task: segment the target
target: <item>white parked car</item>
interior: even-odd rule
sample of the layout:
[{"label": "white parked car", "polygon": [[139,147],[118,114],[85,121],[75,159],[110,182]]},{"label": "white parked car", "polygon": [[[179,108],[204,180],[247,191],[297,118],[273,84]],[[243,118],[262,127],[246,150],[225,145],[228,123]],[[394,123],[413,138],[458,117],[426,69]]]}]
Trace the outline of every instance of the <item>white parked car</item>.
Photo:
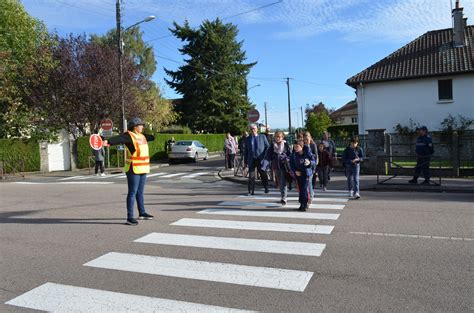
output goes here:
[{"label": "white parked car", "polygon": [[192,159],[195,163],[200,159],[206,160],[208,157],[208,150],[203,144],[196,140],[182,140],[176,142],[172,147],[170,152],[168,154],[169,161],[172,163],[179,159]]}]

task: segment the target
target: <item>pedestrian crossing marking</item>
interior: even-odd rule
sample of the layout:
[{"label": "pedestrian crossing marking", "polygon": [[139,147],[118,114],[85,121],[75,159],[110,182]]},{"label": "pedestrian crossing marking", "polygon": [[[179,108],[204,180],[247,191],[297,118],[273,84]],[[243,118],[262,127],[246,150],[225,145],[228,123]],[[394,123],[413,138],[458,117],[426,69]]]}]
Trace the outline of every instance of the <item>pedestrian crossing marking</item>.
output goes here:
[{"label": "pedestrian crossing marking", "polygon": [[232,229],[265,231],[288,232],[301,233],[324,234],[330,234],[335,226],[323,225],[299,224],[273,223],[255,222],[223,220],[207,219],[203,219],[183,218],[169,225],[176,226],[199,227],[211,228]]},{"label": "pedestrian crossing marking", "polygon": [[74,180],[85,177],[88,177],[86,176],[80,175],[82,176],[75,176],[67,177],[59,179],[57,180],[59,181]]},{"label": "pedestrian crossing marking", "polygon": [[276,289],[295,291],[304,291],[314,272],[275,268],[261,267],[224,263],[200,261],[133,254],[110,252],[96,259],[84,264],[86,266],[132,272],[200,280]]},{"label": "pedestrian crossing marking", "polygon": [[[342,197],[346,196],[349,198],[349,192],[341,193],[323,192],[319,192],[315,190],[315,197],[320,197],[318,196],[327,197]],[[254,191],[255,195],[260,196],[267,195],[272,196],[276,195],[280,196],[281,195],[280,191],[271,190],[269,193],[265,193],[262,191]],[[294,191],[288,191],[288,196],[298,196],[298,192]]]},{"label": "pedestrian crossing marking", "polygon": [[[334,198],[328,197],[330,198],[324,198],[316,195],[312,202],[338,202],[345,203],[349,201],[349,199],[345,198]],[[261,196],[253,196],[241,195],[237,198],[242,198],[260,200],[269,200],[278,201],[282,198],[281,197]],[[290,196],[285,199],[288,201],[298,201],[299,197],[294,196]]]},{"label": "pedestrian crossing marking", "polygon": [[48,282],[5,303],[7,304],[19,307],[52,312],[122,312],[126,311],[141,312],[217,312],[254,312],[188,302],[137,295],[94,289],[54,283]]},{"label": "pedestrian crossing marking", "polygon": [[190,235],[159,233],[152,233],[133,241],[135,242],[167,245],[191,247],[218,249],[256,252],[311,256],[320,256],[325,248],[326,244],[301,242],[249,239],[234,238]]},{"label": "pedestrian crossing marking", "polygon": [[195,173],[188,175],[181,177],[183,178],[194,178],[196,177],[206,175],[211,173],[208,172],[197,172],[199,173]]},{"label": "pedestrian crossing marking", "polygon": [[211,209],[207,209],[197,212],[197,214],[211,214],[224,215],[241,216],[264,217],[286,218],[307,219],[313,219],[336,220],[339,218],[339,214],[319,213],[297,212],[290,212],[254,210],[228,209],[213,208]]},{"label": "pedestrian crossing marking", "polygon": [[[277,203],[265,202],[256,202],[236,201],[225,201],[220,203],[217,205],[228,206],[248,206],[263,207],[283,207],[281,204]],[[312,203],[309,207],[309,208],[314,209],[331,209],[342,210],[345,206],[346,205],[332,204],[318,204]],[[283,208],[299,208],[299,204],[287,204]]]},{"label": "pedestrian crossing marking", "polygon": [[171,174],[166,175],[159,177],[162,178],[170,178],[186,174],[187,173],[173,173]]},{"label": "pedestrian crossing marking", "polygon": [[160,173],[147,174],[147,178],[149,178],[157,176],[161,176],[167,174],[167,173],[160,172]]}]

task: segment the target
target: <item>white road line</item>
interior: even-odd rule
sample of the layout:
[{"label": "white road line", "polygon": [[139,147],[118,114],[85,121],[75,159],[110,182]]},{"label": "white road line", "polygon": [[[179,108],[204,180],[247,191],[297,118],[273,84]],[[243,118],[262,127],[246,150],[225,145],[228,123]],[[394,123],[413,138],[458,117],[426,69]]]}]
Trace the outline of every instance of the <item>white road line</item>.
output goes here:
[{"label": "white road line", "polygon": [[[270,207],[293,208],[299,208],[299,204],[288,204],[284,206],[283,207],[280,203],[264,202],[256,202],[236,201],[225,201],[220,203],[217,205],[228,206],[243,206],[266,207]],[[309,206],[310,209],[329,209],[342,210],[345,206],[346,205],[332,204],[316,204],[314,203]]]},{"label": "white road line", "polygon": [[75,185],[86,184],[95,185],[99,185],[114,184],[114,182],[102,182],[92,181],[88,182],[80,181],[73,181],[69,182],[12,182],[12,184],[16,184],[33,185],[49,185],[47,184],[54,185],[66,185],[64,184]]},{"label": "white road line", "polygon": [[329,190],[329,189],[325,191],[323,191],[320,189],[316,189],[313,191],[323,194],[327,192],[330,193],[337,193],[348,194],[348,191],[346,190]]},{"label": "white road line", "polygon": [[209,172],[197,172],[199,173],[195,173],[188,175],[181,177],[183,178],[194,178],[200,176],[209,174]]},{"label": "white road line", "polygon": [[474,238],[451,237],[443,236],[420,235],[408,234],[403,234],[385,233],[363,232],[350,232],[350,234],[368,235],[375,236],[397,237],[407,238],[411,238],[432,239],[444,240],[463,241],[474,241]]},{"label": "white road line", "polygon": [[[325,198],[317,196],[313,200],[313,201],[318,202],[338,202],[345,203],[349,201],[349,199],[343,198]],[[260,200],[268,200],[278,201],[282,198],[279,197],[275,197],[267,196],[268,197],[262,196],[253,196],[241,195],[237,198],[242,198]],[[290,196],[291,197],[287,197],[287,201],[298,201],[298,197]]]},{"label": "white road line", "polygon": [[170,178],[186,174],[187,173],[172,173],[174,174],[170,174],[159,177],[160,178]]},{"label": "white road line", "polygon": [[287,254],[291,255],[320,256],[325,248],[326,244],[285,241],[265,240],[219,237],[189,235],[158,233],[152,233],[133,241],[135,242],[167,245],[204,248],[230,250],[247,251],[267,253]]},{"label": "white road line", "polygon": [[124,175],[125,174],[122,173],[118,174],[112,174],[103,176],[99,176],[100,179],[112,178]]},{"label": "white road line", "polygon": [[333,220],[337,220],[340,214],[313,213],[301,212],[282,212],[274,211],[252,210],[226,209],[212,208],[214,209],[207,209],[197,212],[197,214],[209,214],[224,215],[241,216],[264,217],[286,218],[309,219]]},{"label": "white road line", "polygon": [[80,175],[82,176],[77,176],[67,177],[59,179],[57,180],[59,181],[74,180],[79,179],[85,177],[87,178],[87,176],[86,176]]},{"label": "white road line", "polygon": [[126,178],[126,174],[123,174],[119,175],[113,178]]},{"label": "white road line", "polygon": [[242,221],[219,220],[209,219],[201,219],[183,218],[169,225],[176,226],[203,227],[208,228],[233,229],[239,229],[263,231],[289,232],[300,233],[326,234],[330,234],[335,226],[323,225],[299,224],[271,223],[252,222]]},{"label": "white road line", "polygon": [[158,176],[161,176],[167,174],[167,173],[160,172],[160,173],[147,174],[147,178]]},{"label": "white road line", "polygon": [[[320,192],[315,192],[315,197],[342,197],[347,196],[347,198],[350,198],[348,192],[344,193],[340,193]],[[255,191],[255,195],[261,196],[264,195],[280,195],[280,192],[278,191],[272,191],[274,190],[270,191],[266,194],[262,191]],[[298,193],[294,191],[289,191],[288,194],[288,196],[298,196]]]},{"label": "white road line", "polygon": [[264,267],[260,267],[222,263],[169,258],[141,255],[111,252],[89,262],[83,265],[93,267],[126,271],[183,278],[217,282],[251,286],[296,291],[304,291],[312,276],[313,272]]},{"label": "white road line", "polygon": [[140,312],[248,312],[253,312],[222,307],[158,298],[94,289],[52,283],[48,282],[5,303],[10,305],[38,310],[58,312],[123,312],[127,311]]}]

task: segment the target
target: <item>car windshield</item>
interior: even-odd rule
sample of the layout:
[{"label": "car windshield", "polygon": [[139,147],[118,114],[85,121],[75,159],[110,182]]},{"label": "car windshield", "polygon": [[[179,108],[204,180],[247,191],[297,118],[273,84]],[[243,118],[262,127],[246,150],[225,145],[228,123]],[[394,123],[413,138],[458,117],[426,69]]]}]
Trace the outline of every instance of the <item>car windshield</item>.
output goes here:
[{"label": "car windshield", "polygon": [[192,141],[179,141],[175,143],[177,144],[175,145],[182,146],[188,146],[192,145]]}]

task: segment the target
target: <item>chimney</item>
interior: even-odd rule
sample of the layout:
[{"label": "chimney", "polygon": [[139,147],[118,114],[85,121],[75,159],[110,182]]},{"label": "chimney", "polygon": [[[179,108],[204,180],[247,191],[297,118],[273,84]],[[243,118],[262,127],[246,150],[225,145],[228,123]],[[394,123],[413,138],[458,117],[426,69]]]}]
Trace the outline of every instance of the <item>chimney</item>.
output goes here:
[{"label": "chimney", "polygon": [[454,47],[460,47],[464,46],[465,42],[464,41],[464,29],[467,24],[467,18],[463,18],[463,9],[460,5],[460,0],[456,0],[456,5],[454,9],[452,11],[453,25],[453,29]]}]

